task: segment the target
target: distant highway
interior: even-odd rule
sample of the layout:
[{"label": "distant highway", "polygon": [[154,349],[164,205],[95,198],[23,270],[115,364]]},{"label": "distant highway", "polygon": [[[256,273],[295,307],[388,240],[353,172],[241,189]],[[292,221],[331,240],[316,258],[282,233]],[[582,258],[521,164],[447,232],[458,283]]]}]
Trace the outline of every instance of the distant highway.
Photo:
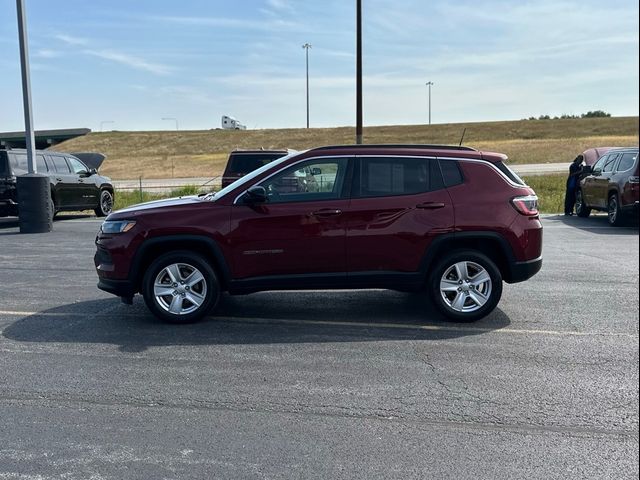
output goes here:
[{"label": "distant highway", "polygon": [[[160,193],[166,193],[183,186],[192,185],[214,188],[220,188],[221,177],[190,177],[188,178],[152,179],[142,179],[142,189]],[[543,175],[562,173],[568,172],[569,163],[549,163],[545,164],[531,164],[509,165],[517,174],[522,176]],[[140,188],[140,179],[132,179],[128,180],[114,180],[113,183],[116,189],[121,190],[136,190]]]}]

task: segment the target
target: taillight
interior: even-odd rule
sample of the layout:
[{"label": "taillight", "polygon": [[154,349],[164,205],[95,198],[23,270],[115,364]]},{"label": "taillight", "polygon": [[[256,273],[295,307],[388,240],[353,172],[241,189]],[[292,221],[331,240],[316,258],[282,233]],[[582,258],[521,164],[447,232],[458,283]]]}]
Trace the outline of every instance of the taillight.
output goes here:
[{"label": "taillight", "polygon": [[640,177],[638,176],[631,176],[630,178],[629,176],[628,182],[632,184],[636,184],[640,183]]},{"label": "taillight", "polygon": [[530,216],[534,216],[539,214],[538,207],[538,197],[535,195],[529,195],[527,196],[522,196],[516,197],[511,200],[511,203],[514,207],[520,214]]}]

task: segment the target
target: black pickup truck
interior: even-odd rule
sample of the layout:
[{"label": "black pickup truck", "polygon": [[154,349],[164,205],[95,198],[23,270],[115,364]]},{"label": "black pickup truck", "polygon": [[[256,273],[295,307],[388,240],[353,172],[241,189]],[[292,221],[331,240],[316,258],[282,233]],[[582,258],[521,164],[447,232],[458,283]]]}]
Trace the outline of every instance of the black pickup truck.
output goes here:
[{"label": "black pickup truck", "polygon": [[[49,176],[51,187],[51,195],[50,204],[54,214],[60,211],[70,211],[93,210],[97,216],[105,216],[112,212],[114,200],[114,189],[110,179],[98,174],[98,169],[105,159],[105,155],[94,153],[76,153],[72,154],[37,150],[36,155],[36,164],[37,172]],[[16,177],[28,173],[27,152],[23,149],[0,149],[0,216],[18,216]]]}]

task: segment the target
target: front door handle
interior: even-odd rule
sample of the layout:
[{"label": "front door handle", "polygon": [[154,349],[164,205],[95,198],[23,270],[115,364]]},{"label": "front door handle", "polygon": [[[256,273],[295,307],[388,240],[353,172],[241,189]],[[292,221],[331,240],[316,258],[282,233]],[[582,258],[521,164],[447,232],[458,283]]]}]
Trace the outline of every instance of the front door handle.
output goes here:
[{"label": "front door handle", "polygon": [[321,217],[326,217],[339,215],[343,212],[339,209],[322,209],[311,213],[312,216]]},{"label": "front door handle", "polygon": [[426,202],[416,205],[416,208],[421,209],[437,209],[444,208],[445,204],[441,202]]}]

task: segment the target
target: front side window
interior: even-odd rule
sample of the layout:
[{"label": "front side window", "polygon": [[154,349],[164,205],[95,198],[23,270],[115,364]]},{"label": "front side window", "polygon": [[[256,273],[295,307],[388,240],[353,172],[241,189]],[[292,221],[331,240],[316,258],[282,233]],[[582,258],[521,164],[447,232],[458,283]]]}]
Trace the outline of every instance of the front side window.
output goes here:
[{"label": "front side window", "polygon": [[637,158],[638,154],[629,152],[630,153],[624,153],[621,158],[617,170],[619,172],[624,172],[629,170],[633,168],[636,163]]},{"label": "front side window", "polygon": [[276,203],[310,201],[328,200],[340,198],[345,176],[348,161],[344,158],[338,159],[318,159],[298,164],[279,173],[260,184],[266,191],[269,203]]},{"label": "front side window", "polygon": [[76,159],[72,157],[67,157],[67,160],[69,163],[73,172],[73,173],[78,174],[82,172],[88,172],[87,168],[83,163]]},{"label": "front side window", "polygon": [[50,158],[52,159],[55,169],[57,173],[66,174],[70,173],[70,170],[64,157],[58,156],[51,156]]},{"label": "front side window", "polygon": [[353,197],[373,197],[407,195],[422,193],[431,190],[431,165],[432,161],[421,158],[403,158],[384,157],[380,158],[361,158],[359,170],[356,175],[356,180]]},{"label": "front side window", "polygon": [[618,155],[610,155],[609,157],[604,164],[602,172],[609,172],[613,171],[616,159],[617,159]]},{"label": "front side window", "polygon": [[602,157],[594,164],[592,170],[594,173],[598,173],[602,172],[603,167],[605,163],[610,157],[610,155],[606,155]]}]

